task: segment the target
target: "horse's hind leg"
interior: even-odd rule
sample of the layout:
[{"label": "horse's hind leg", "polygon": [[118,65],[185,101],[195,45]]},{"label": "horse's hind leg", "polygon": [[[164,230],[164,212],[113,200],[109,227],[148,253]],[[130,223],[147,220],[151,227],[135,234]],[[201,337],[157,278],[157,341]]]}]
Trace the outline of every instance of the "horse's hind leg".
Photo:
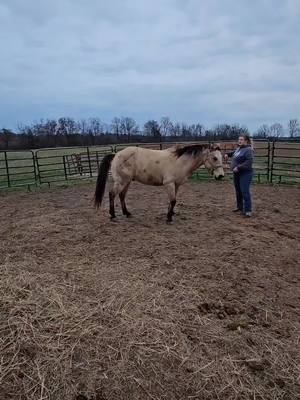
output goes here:
[{"label": "horse's hind leg", "polygon": [[117,218],[116,217],[115,212],[115,208],[114,203],[115,197],[116,195],[114,189],[111,189],[109,193],[109,212],[111,219]]},{"label": "horse's hind leg", "polygon": [[130,184],[130,182],[125,185],[123,183],[115,182],[114,183],[109,193],[109,197],[110,205],[109,211],[111,218],[112,219],[116,218],[115,211],[115,197],[119,194],[121,201],[122,208],[123,214],[127,215],[129,218],[130,214],[126,207],[125,200],[125,196],[127,191]]},{"label": "horse's hind leg", "polygon": [[173,183],[169,183],[171,184],[166,185],[167,192],[169,197],[169,204],[167,216],[167,222],[172,222],[172,218],[174,214],[174,208],[176,204],[176,193],[175,184]]},{"label": "horse's hind leg", "polygon": [[125,200],[126,194],[130,185],[130,182],[129,182],[120,193],[119,195],[122,208],[123,215],[125,215],[130,218],[131,214],[128,210],[126,206],[126,204]]},{"label": "horse's hind leg", "polygon": [[112,219],[116,218],[115,209],[115,197],[121,192],[122,188],[122,187],[119,183],[115,182],[114,182],[109,192],[109,211],[111,218]]}]

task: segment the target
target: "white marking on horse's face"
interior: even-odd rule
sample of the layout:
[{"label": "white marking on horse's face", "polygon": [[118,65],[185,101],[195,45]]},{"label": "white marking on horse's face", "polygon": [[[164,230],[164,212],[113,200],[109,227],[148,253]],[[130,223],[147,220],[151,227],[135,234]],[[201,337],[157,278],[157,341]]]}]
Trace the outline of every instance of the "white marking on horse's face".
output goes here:
[{"label": "white marking on horse's face", "polygon": [[206,162],[206,166],[213,174],[215,178],[215,179],[219,180],[223,178],[225,174],[224,173],[222,155],[220,150],[215,150],[210,152],[208,158]]}]

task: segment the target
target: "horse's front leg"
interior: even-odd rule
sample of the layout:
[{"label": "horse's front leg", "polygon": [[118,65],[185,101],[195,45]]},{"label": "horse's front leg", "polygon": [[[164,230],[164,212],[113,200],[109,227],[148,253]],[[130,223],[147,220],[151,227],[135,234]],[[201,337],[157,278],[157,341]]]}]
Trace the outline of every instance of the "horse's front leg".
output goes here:
[{"label": "horse's front leg", "polygon": [[[179,190],[179,184],[175,183],[175,202],[177,198],[178,188]],[[172,214],[175,215],[176,215],[175,210],[174,212],[174,208]]]},{"label": "horse's front leg", "polygon": [[169,200],[169,204],[167,216],[167,222],[172,222],[172,218],[174,214],[174,208],[176,204],[176,192],[175,183],[170,183],[166,185],[166,189],[168,194]]}]

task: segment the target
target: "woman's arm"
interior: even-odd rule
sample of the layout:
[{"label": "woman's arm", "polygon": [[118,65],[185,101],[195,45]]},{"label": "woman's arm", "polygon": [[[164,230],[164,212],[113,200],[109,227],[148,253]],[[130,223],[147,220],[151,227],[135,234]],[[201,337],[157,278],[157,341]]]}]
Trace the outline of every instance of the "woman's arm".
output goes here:
[{"label": "woman's arm", "polygon": [[224,161],[227,162],[230,157],[231,159],[232,155],[233,157],[234,151],[229,151],[231,152],[226,152],[224,155]]},{"label": "woman's arm", "polygon": [[230,152],[226,152],[225,155],[226,156],[229,158],[231,158],[233,155],[235,151],[228,151]]}]

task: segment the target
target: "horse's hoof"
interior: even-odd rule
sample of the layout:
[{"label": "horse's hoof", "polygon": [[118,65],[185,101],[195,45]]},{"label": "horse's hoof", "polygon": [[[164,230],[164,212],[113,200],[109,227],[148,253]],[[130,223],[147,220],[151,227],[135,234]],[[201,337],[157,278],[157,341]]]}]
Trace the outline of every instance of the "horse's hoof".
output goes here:
[{"label": "horse's hoof", "polygon": [[116,222],[116,216],[111,216],[110,219],[111,222]]},{"label": "horse's hoof", "polygon": [[172,225],[174,223],[173,220],[168,220],[165,222],[169,225]]},{"label": "horse's hoof", "polygon": [[127,218],[131,218],[132,216],[132,214],[131,213],[127,213],[126,216]]}]

